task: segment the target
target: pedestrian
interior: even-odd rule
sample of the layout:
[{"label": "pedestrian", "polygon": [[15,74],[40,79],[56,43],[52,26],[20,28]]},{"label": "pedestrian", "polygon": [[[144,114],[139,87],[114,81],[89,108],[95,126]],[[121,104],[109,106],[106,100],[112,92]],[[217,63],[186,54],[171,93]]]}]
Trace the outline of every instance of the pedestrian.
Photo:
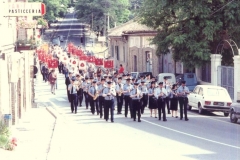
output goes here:
[{"label": "pedestrian", "polygon": [[178,102],[177,89],[177,85],[175,84],[173,84],[170,96],[170,109],[172,112],[172,117],[178,118],[177,114],[178,106]]},{"label": "pedestrian", "polygon": [[158,99],[157,103],[158,101],[157,105],[158,103],[157,107],[158,105],[158,112],[159,120],[161,120],[161,111],[163,114],[163,121],[167,121],[166,117],[165,104],[165,98],[167,94],[167,92],[165,88],[163,88],[163,82],[161,82],[160,81],[159,86],[154,92],[155,99],[156,98]]},{"label": "pedestrian", "polygon": [[182,81],[181,84],[181,86],[177,89],[177,93],[179,97],[180,114],[180,120],[184,119],[183,118],[183,113],[184,111],[185,121],[188,121],[189,120],[187,114],[188,96],[187,98],[188,93],[189,95],[189,90],[187,86],[186,88],[186,81]]},{"label": "pedestrian", "polygon": [[107,85],[105,85],[105,80],[103,77],[101,80],[101,84],[98,85],[99,100],[99,106],[100,118],[102,118],[103,114],[104,100],[105,98],[103,96],[103,91],[105,87],[106,89]]},{"label": "pedestrian", "polygon": [[78,73],[76,76],[76,81],[78,84],[78,89],[77,93],[78,99],[78,103],[81,108],[82,105],[83,95],[82,82],[82,78]]},{"label": "pedestrian", "polygon": [[144,78],[141,82],[141,85],[140,83],[139,88],[142,94],[141,103],[141,114],[143,114],[146,106],[147,106],[148,102],[148,90],[146,84],[145,86],[145,82]]},{"label": "pedestrian", "polygon": [[124,68],[122,64],[120,64],[120,67],[118,71],[118,74],[123,74],[124,72]]},{"label": "pedestrian", "polygon": [[138,122],[141,122],[141,104],[140,99],[142,98],[142,94],[140,90],[138,88],[138,83],[135,82],[134,85],[134,89],[130,92],[130,96],[132,100],[132,117],[135,122],[136,120],[136,114],[138,114]]},{"label": "pedestrian", "polygon": [[132,119],[132,112],[131,103],[130,92],[133,88],[133,87],[130,83],[131,79],[129,78],[127,78],[126,81],[126,83],[123,87],[124,100],[125,104],[125,117],[127,117],[128,113],[128,106],[129,108],[131,117]]},{"label": "pedestrian", "polygon": [[97,72],[96,71],[97,75],[101,75],[102,73],[102,71],[100,67],[98,67]]},{"label": "pedestrian", "polygon": [[89,77],[93,77],[94,69],[90,63],[90,67],[89,65],[88,70]]},{"label": "pedestrian", "polygon": [[71,102],[70,95],[68,88],[69,84],[71,84],[72,74],[71,70],[70,72],[69,70],[69,76],[65,78],[65,84],[67,88],[67,95],[69,102]]},{"label": "pedestrian", "polygon": [[73,114],[75,110],[75,115],[77,112],[77,108],[78,104],[77,100],[78,102],[77,95],[78,85],[76,82],[75,84],[76,78],[75,76],[72,76],[71,80],[71,84],[69,84],[68,88],[69,94],[70,92],[70,96],[71,110]]},{"label": "pedestrian", "polygon": [[92,114],[94,115],[96,110],[97,114],[98,115],[99,115],[98,100],[98,95],[99,97],[98,92],[98,88],[96,82],[98,81],[94,80],[93,79],[92,85],[89,89],[89,92],[88,90],[90,105]]},{"label": "pedestrian", "polygon": [[114,89],[112,89],[110,80],[108,83],[107,81],[108,86],[103,90],[103,94],[101,95],[105,98],[104,105],[104,118],[107,122],[109,118],[109,111],[110,109],[111,117],[111,121],[113,124],[114,120],[114,98],[116,95],[116,93]]},{"label": "pedestrian", "polygon": [[152,112],[154,111],[155,118],[157,118],[157,99],[158,98],[154,97],[154,92],[156,88],[156,83],[157,82],[153,81],[152,80],[151,85],[148,90],[149,102],[150,116],[151,118],[152,116]]},{"label": "pedestrian", "polygon": [[56,84],[57,76],[55,72],[55,69],[52,69],[49,76],[49,81],[51,88],[51,93],[55,95],[55,88]]},{"label": "pedestrian", "polygon": [[171,90],[167,77],[164,77],[163,86],[166,90],[167,92],[167,94],[165,98],[165,104],[167,107],[168,114],[172,114],[170,112],[170,99],[169,95]]},{"label": "pedestrian", "polygon": [[122,79],[122,77],[118,77],[118,81],[115,86],[115,89],[117,93],[116,97],[117,99],[117,114],[122,114],[123,99],[123,84],[121,83]]},{"label": "pedestrian", "polygon": [[85,80],[82,85],[83,89],[83,93],[85,100],[86,109],[88,109],[89,102],[88,93],[89,88],[91,84],[90,85],[90,81],[88,77],[85,77]]}]

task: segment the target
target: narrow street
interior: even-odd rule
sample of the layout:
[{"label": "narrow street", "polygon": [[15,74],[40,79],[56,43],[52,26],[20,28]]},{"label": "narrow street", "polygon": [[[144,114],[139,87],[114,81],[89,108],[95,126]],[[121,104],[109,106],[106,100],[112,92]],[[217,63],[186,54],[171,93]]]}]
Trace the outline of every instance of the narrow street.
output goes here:
[{"label": "narrow street", "polygon": [[150,117],[150,114],[147,108],[142,118],[142,123],[136,122],[129,118],[126,118],[122,115],[115,115],[115,119],[114,123],[107,122],[100,118],[96,115],[92,115],[89,109],[87,110],[85,105],[78,107],[78,114],[73,114],[70,110],[70,105],[67,99],[66,92],[66,87],[64,83],[64,75],[58,74],[57,88],[56,95],[51,94],[49,84],[42,81],[42,77],[38,75],[35,88],[37,97],[36,101],[44,103],[55,110],[58,114],[58,126],[53,136],[54,139],[50,149],[49,159],[87,159],[116,159],[155,159],[161,157],[169,159],[202,159],[206,160],[219,159],[238,159],[240,151],[240,142],[239,135],[240,131],[239,124],[233,124],[229,122],[229,117],[224,117],[221,115],[207,115],[203,116],[189,111],[189,116],[190,122],[182,121],[167,114],[167,122],[159,121],[155,118]]}]

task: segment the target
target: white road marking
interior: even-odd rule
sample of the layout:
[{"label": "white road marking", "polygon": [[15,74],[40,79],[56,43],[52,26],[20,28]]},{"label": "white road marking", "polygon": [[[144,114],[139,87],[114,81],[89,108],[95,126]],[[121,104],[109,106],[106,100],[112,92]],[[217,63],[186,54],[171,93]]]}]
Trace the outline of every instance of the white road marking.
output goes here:
[{"label": "white road marking", "polygon": [[55,98],[56,100],[61,101],[68,101],[66,99],[62,98]]},{"label": "white road marking", "polygon": [[178,133],[192,137],[206,141],[218,144],[225,146],[231,147],[233,148],[240,149],[240,147],[231,145],[224,143],[219,142],[205,138],[197,136],[187,133],[173,129],[168,127],[162,126],[158,124],[142,119],[141,120],[143,121],[156,126],[172,131]]},{"label": "white road marking", "polygon": [[[70,30],[69,28],[67,38],[65,45],[64,46],[64,50],[66,47],[66,45],[68,41],[70,31],[72,27],[73,19],[71,22]],[[73,18],[74,20],[74,14],[76,13],[73,13],[72,20]]]}]

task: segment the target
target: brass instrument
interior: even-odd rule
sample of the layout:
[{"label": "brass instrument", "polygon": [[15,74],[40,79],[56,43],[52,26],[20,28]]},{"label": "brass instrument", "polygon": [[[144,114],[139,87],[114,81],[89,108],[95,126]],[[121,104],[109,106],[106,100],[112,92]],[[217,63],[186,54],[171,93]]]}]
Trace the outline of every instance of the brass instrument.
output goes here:
[{"label": "brass instrument", "polygon": [[121,96],[123,92],[122,88],[119,84],[119,89],[120,89],[118,93],[118,96]]},{"label": "brass instrument", "polygon": [[93,98],[93,100],[96,100],[98,98],[99,94],[99,92],[97,90]]},{"label": "brass instrument", "polygon": [[77,90],[79,90],[80,87],[78,86],[80,86],[79,81],[75,81],[74,80],[73,85],[76,89]]}]

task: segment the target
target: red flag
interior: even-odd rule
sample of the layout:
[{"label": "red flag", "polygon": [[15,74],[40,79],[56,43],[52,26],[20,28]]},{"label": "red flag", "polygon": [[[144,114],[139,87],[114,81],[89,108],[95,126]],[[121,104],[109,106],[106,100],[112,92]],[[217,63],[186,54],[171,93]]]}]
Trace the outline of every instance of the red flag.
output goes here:
[{"label": "red flag", "polygon": [[81,70],[85,70],[86,68],[86,61],[79,61],[79,69]]},{"label": "red flag", "polygon": [[51,68],[57,68],[58,66],[58,60],[56,59],[52,59],[48,60],[48,67]]},{"label": "red flag", "polygon": [[96,58],[95,61],[95,65],[98,66],[103,66],[103,59],[101,58]]},{"label": "red flag", "polygon": [[110,68],[108,69],[113,68],[113,60],[105,60],[104,63],[104,68]]},{"label": "red flag", "polygon": [[95,63],[95,56],[88,56],[87,58],[87,62],[90,63]]},{"label": "red flag", "polygon": [[80,60],[87,61],[87,57],[88,58],[84,53],[83,55],[79,57]]}]

